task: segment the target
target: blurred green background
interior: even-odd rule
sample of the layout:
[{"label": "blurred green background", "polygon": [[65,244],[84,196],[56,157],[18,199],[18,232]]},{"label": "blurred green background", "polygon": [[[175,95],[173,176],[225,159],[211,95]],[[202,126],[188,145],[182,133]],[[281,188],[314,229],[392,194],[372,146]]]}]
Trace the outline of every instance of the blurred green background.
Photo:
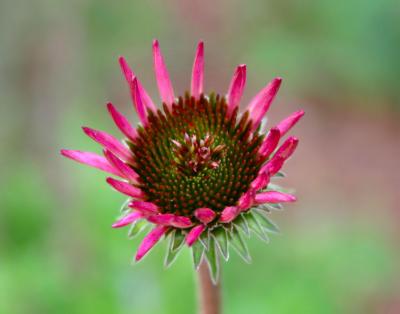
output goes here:
[{"label": "blurred green background", "polygon": [[184,252],[170,269],[163,269],[164,243],[158,245],[143,262],[133,266],[131,261],[139,240],[127,241],[126,230],[114,230],[110,227],[124,198],[105,185],[103,173],[68,161],[59,155],[59,148],[73,148],[100,152],[100,148],[83,135],[79,127],[86,125],[118,134],[105,109],[105,103],[110,100],[133,121],[137,119],[131,105],[128,90],[117,63],[118,55],[125,56],[155,100],[158,95],[152,70],[151,39],[159,38],[177,93],[182,93],[189,88],[190,73],[196,42],[202,38],[206,45],[206,91],[225,93],[235,66],[241,63],[248,64],[248,83],[243,104],[275,75],[284,76],[284,85],[268,116],[272,125],[297,108],[304,108],[308,114],[293,131],[300,139],[300,148],[284,170],[290,175],[282,183],[288,187],[295,187],[299,202],[272,216],[284,232],[266,245],[254,237],[249,241],[254,262],[247,266],[234,252],[229,263],[223,263],[224,313],[400,313],[399,237],[400,233],[400,175],[398,165],[400,150],[400,92],[400,2],[395,0],[303,1],[238,1],[178,1],[34,0],[0,0],[0,6],[0,173],[0,313],[194,313],[196,305],[195,279],[188,250]]}]

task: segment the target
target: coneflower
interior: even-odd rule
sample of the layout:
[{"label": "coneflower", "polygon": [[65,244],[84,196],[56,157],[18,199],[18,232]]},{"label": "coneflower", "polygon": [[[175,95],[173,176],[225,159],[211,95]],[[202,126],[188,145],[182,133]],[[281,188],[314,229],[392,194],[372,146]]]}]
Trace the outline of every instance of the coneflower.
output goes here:
[{"label": "coneflower", "polygon": [[246,65],[239,65],[236,69],[226,95],[204,94],[203,88],[204,72],[204,42],[198,44],[192,71],[190,90],[184,96],[176,97],[158,42],[156,39],[153,43],[153,55],[155,74],[162,105],[157,107],[123,57],[119,59],[122,71],[128,83],[133,104],[141,123],[135,128],[128,121],[110,102],[107,108],[116,125],[125,137],[122,142],[105,132],[84,127],[84,132],[103,147],[103,157],[94,153],[74,150],[61,150],[64,156],[112,174],[106,181],[117,191],[129,197],[123,206],[121,217],[111,226],[115,228],[130,226],[129,236],[133,237],[149,225],[151,229],[140,244],[135,257],[136,262],[141,260],[161,238],[170,238],[165,261],[166,266],[171,264],[185,243],[192,249],[194,266],[198,268],[202,260],[206,260],[214,283],[218,281],[220,256],[228,261],[230,246],[248,263],[250,257],[243,235],[249,235],[251,231],[263,240],[268,242],[268,233],[279,231],[267,214],[272,210],[281,209],[281,203],[296,201],[295,196],[285,193],[275,184],[269,183],[273,178],[284,176],[280,171],[283,165],[296,149],[299,139],[289,136],[279,147],[279,142],[304,114],[301,110],[292,114],[265,133],[261,131],[261,123],[276,95],[283,80],[276,77],[260,91],[249,103],[241,113],[238,109],[246,83]]}]

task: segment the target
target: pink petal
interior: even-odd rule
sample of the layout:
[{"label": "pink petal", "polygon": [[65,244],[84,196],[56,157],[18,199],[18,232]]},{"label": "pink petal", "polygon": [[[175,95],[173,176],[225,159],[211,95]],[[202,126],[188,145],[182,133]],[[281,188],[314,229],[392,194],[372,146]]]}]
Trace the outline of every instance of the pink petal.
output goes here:
[{"label": "pink petal", "polygon": [[260,168],[259,174],[266,173],[270,175],[271,176],[275,175],[282,167],[285,161],[285,159],[279,156],[274,156],[273,158]]},{"label": "pink petal", "polygon": [[138,82],[136,77],[135,77],[132,82],[132,88],[133,98],[136,110],[139,117],[139,118],[144,126],[147,126],[148,121],[147,116],[146,108],[145,108],[143,100],[143,96],[138,85]]},{"label": "pink petal", "polygon": [[116,109],[111,103],[107,103],[107,108],[109,112],[115,123],[120,130],[129,140],[134,141],[137,137],[138,135],[136,129],[132,127],[132,126],[126,118],[119,112]]},{"label": "pink petal", "polygon": [[293,113],[289,116],[280,122],[277,126],[277,127],[280,131],[282,137],[283,136],[300,120],[305,113],[303,110],[300,110]]},{"label": "pink petal", "polygon": [[169,76],[163,57],[160,50],[158,41],[154,39],[153,44],[153,57],[155,73],[158,87],[162,101],[168,105],[166,106],[171,106],[175,99],[173,88]]},{"label": "pink petal", "polygon": [[116,169],[103,157],[91,152],[87,152],[76,150],[66,150],[64,149],[59,152],[64,156],[80,163],[85,164],[117,176],[123,177],[122,174]]},{"label": "pink petal", "polygon": [[278,91],[282,81],[280,77],[274,79],[265,87],[252,99],[247,108],[250,114],[250,118],[252,119],[253,123],[252,127],[252,131],[256,130],[265,114],[268,110]]},{"label": "pink petal", "polygon": [[188,246],[192,246],[199,238],[202,233],[205,229],[206,228],[205,225],[198,225],[194,227],[193,227],[187,235],[185,240]]},{"label": "pink petal", "polygon": [[152,223],[161,225],[170,226],[173,220],[175,215],[166,213],[167,214],[160,214],[154,215],[147,217],[148,221],[152,222]]},{"label": "pink petal", "polygon": [[159,213],[159,209],[157,205],[153,203],[149,202],[141,201],[132,201],[129,203],[129,207],[133,208],[139,211],[146,216],[158,214]]},{"label": "pink petal", "polygon": [[214,219],[216,216],[216,214],[212,209],[208,208],[199,208],[194,211],[194,213],[195,217],[202,222],[202,223],[207,224],[214,220]]},{"label": "pink petal", "polygon": [[104,150],[104,154],[107,160],[127,179],[131,182],[136,183],[138,183],[138,180],[139,176],[131,167],[127,165],[108,150]]},{"label": "pink petal", "polygon": [[289,137],[281,146],[277,151],[274,156],[276,155],[277,156],[284,158],[285,160],[289,158],[294,152],[297,147],[299,140],[295,137]]},{"label": "pink petal", "polygon": [[177,228],[187,228],[192,226],[193,224],[191,220],[187,217],[183,216],[174,215],[173,219],[171,223],[171,225]]},{"label": "pink petal", "polygon": [[137,261],[141,260],[146,253],[155,245],[166,232],[168,229],[168,227],[162,226],[157,226],[150,232],[149,232],[143,240],[138,249],[135,259]]},{"label": "pink petal", "polygon": [[113,224],[112,227],[113,228],[118,228],[123,227],[130,224],[135,221],[139,219],[143,218],[143,214],[139,212],[132,212],[127,215]]},{"label": "pink petal", "polygon": [[107,183],[111,185],[114,189],[122,193],[123,194],[136,198],[142,198],[144,197],[144,193],[138,188],[137,188],[126,182],[120,181],[109,177],[109,178],[106,179]]},{"label": "pink petal", "polygon": [[264,172],[260,174],[259,174],[254,181],[250,185],[253,190],[256,191],[263,189],[267,186],[270,180],[270,175],[267,173],[269,172]]},{"label": "pink petal", "polygon": [[[131,91],[131,95],[133,103],[135,104],[133,90],[133,80],[136,76],[132,70],[129,67],[126,61],[123,57],[120,57],[119,60],[120,65],[122,70],[129,85]],[[157,109],[154,103],[149,95],[142,85],[140,81],[136,78],[140,93],[141,93],[143,102],[146,108],[149,109],[154,112],[157,112]]]},{"label": "pink petal", "polygon": [[203,92],[204,68],[204,44],[203,42],[199,42],[198,44],[194,62],[192,70],[191,91],[191,95],[198,99]]},{"label": "pink petal", "polygon": [[274,151],[278,144],[281,136],[280,132],[278,128],[274,127],[275,128],[271,128],[271,129],[261,145],[260,150],[259,148],[259,153],[262,157],[266,157],[268,156]]},{"label": "pink petal", "polygon": [[255,193],[254,192],[251,188],[250,190],[242,194],[238,201],[238,206],[241,211],[243,211],[251,207],[253,202]]},{"label": "pink petal", "polygon": [[257,204],[270,203],[292,202],[296,201],[296,197],[293,195],[285,193],[274,191],[270,191],[266,192],[263,192],[255,195],[255,201]]},{"label": "pink petal", "polygon": [[131,152],[120,142],[114,137],[110,135],[105,132],[92,129],[87,127],[83,127],[83,131],[91,138],[98,143],[108,150],[112,152],[117,156],[123,160],[127,162],[133,162],[133,157]]},{"label": "pink petal", "polygon": [[219,221],[223,223],[228,223],[232,221],[240,214],[241,210],[236,206],[232,206],[228,207],[224,207],[226,208],[221,212],[221,215]]},{"label": "pink petal", "polygon": [[246,66],[247,65],[243,64],[237,67],[230,84],[229,89],[227,95],[227,100],[228,108],[227,115],[230,116],[235,108],[239,105],[241,97],[242,97],[246,82]]}]

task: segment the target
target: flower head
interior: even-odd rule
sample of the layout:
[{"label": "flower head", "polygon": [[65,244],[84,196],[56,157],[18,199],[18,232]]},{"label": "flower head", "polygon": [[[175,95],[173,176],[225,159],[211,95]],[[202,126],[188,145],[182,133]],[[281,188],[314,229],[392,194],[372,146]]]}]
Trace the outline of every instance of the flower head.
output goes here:
[{"label": "flower head", "polygon": [[226,97],[213,94],[205,95],[203,91],[204,65],[204,46],[201,41],[198,45],[192,72],[190,92],[176,98],[158,42],[154,40],[153,47],[154,69],[163,106],[157,107],[123,57],[119,62],[129,86],[133,103],[141,124],[136,128],[110,103],[107,108],[116,125],[125,137],[122,142],[105,132],[83,127],[84,132],[103,147],[103,156],[88,152],[73,150],[61,150],[64,156],[107,172],[119,178],[108,177],[106,182],[119,192],[129,197],[123,206],[121,217],[111,226],[118,228],[130,225],[130,236],[137,235],[147,224],[151,227],[138,249],[135,259],[139,261],[163,236],[170,239],[165,263],[170,265],[185,242],[192,250],[196,269],[203,257],[207,259],[213,278],[217,280],[220,255],[227,260],[230,245],[247,261],[251,260],[243,236],[251,230],[263,240],[268,241],[268,232],[278,232],[277,226],[268,218],[269,211],[281,208],[281,203],[296,201],[293,195],[285,193],[276,185],[269,182],[275,178],[282,176],[280,169],[297,147],[298,139],[290,136],[279,146],[280,139],[303,117],[304,111],[297,111],[264,134],[260,130],[260,124],[278,92],[282,79],[276,77],[254,97],[243,112],[238,111],[246,81],[246,65],[238,66],[233,76]]}]

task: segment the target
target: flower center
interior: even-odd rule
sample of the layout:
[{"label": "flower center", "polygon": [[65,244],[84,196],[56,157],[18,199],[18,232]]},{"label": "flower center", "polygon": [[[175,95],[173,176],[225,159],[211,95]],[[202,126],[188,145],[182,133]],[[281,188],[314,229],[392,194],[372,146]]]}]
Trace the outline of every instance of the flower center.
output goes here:
[{"label": "flower center", "polygon": [[196,209],[202,207],[208,207],[218,212],[222,211],[225,207],[235,205],[240,196],[248,189],[251,182],[256,176],[264,160],[260,159],[257,153],[263,137],[251,132],[251,125],[246,112],[237,123],[236,115],[237,109],[230,118],[226,118],[227,106],[224,99],[218,96],[210,95],[209,99],[203,96],[198,100],[186,95],[169,109],[164,106],[164,110],[156,113],[149,112],[149,124],[144,128],[140,126],[138,130],[139,136],[135,142],[129,144],[135,157],[134,169],[140,176],[140,187],[145,193],[149,201],[153,202],[159,206],[162,212],[183,215],[189,215]]}]

